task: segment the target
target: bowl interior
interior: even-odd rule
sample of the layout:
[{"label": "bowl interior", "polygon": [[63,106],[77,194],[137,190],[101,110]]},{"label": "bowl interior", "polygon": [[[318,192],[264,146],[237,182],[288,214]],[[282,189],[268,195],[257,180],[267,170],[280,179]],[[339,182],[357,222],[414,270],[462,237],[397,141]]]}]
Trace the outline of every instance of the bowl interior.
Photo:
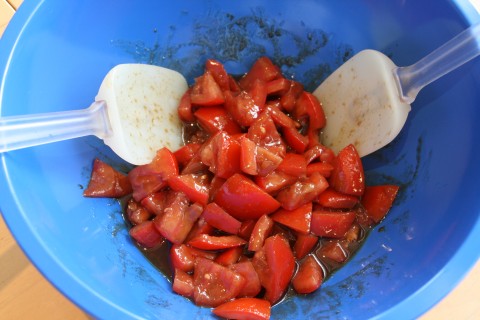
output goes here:
[{"label": "bowl interior", "polygon": [[[106,72],[118,63],[135,62],[162,65],[179,71],[191,81],[202,72],[204,60],[214,58],[224,62],[229,73],[242,74],[260,55],[269,55],[284,71],[313,90],[331,72],[359,50],[371,48],[385,52],[398,66],[413,63],[461,31],[478,17],[464,1],[437,1],[435,7],[418,1],[392,1],[374,4],[370,1],[278,1],[267,4],[263,1],[248,0],[239,2],[210,1],[194,2],[185,1],[145,3],[89,0],[76,3],[61,1],[33,1],[24,2],[0,43],[2,80],[0,90],[1,116],[37,113],[86,108],[92,101]],[[480,61],[474,61],[424,89],[414,104],[405,128],[392,145],[364,159],[368,184],[393,183],[402,185],[399,199],[385,220],[372,231],[365,244],[346,266],[332,276],[316,294],[289,299],[273,309],[273,318],[368,318],[379,316],[415,317],[427,310],[454,286],[479,257],[475,244],[480,234],[479,211],[480,168],[479,131],[474,129],[480,121],[478,106],[480,102]],[[88,183],[93,158],[98,157],[124,172],[130,168],[96,138],[87,137],[8,153],[1,155],[0,189],[2,214],[19,243],[33,262],[48,279],[77,304],[98,318],[209,318],[210,309],[196,307],[189,301],[172,293],[170,284],[133,245],[122,218],[120,203],[107,199],[84,199],[81,191]]]}]

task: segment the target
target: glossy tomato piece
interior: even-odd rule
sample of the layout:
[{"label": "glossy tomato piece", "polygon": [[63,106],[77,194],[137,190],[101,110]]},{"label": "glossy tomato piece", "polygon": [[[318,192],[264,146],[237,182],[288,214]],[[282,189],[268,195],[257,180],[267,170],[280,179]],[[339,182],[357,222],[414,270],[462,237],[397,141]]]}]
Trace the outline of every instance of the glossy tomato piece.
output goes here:
[{"label": "glossy tomato piece", "polygon": [[287,153],[277,168],[277,171],[283,172],[290,175],[298,177],[306,176],[307,172],[307,163],[305,157],[301,154],[291,153]]},{"label": "glossy tomato piece", "polygon": [[346,233],[349,229],[354,221],[356,216],[355,211],[339,211],[317,210],[312,211],[311,232],[316,235],[321,237],[336,238],[342,238]]},{"label": "glossy tomato piece", "polygon": [[274,224],[273,220],[267,215],[263,215],[263,216],[259,218],[255,224],[250,237],[248,247],[248,251],[258,251],[263,247],[265,239],[269,236]]},{"label": "glossy tomato piece", "polygon": [[184,193],[180,192],[176,192],[172,200],[167,204],[163,214],[158,216],[153,220],[158,231],[167,239],[171,242],[179,244],[183,242],[191,230],[194,224],[200,216],[203,210],[202,206],[198,204],[189,205],[190,201]]},{"label": "glossy tomato piece", "polygon": [[288,145],[296,152],[299,153],[303,153],[307,148],[309,144],[309,139],[305,136],[300,133],[296,128],[290,127],[287,127],[283,128],[283,136]]},{"label": "glossy tomato piece", "polygon": [[190,272],[194,270],[195,262],[197,257],[201,257],[212,260],[216,259],[217,255],[215,252],[197,249],[183,244],[173,244],[170,249],[169,255],[171,264],[174,269],[178,269],[186,272]]},{"label": "glossy tomato piece", "polygon": [[271,213],[280,207],[280,203],[267,193],[258,187],[252,180],[241,174],[235,174],[225,181],[225,182],[217,192],[214,199],[217,204],[224,209],[235,218],[241,221],[252,219],[257,219],[263,215]]},{"label": "glossy tomato piece", "polygon": [[277,192],[285,187],[289,186],[296,182],[298,178],[297,176],[290,175],[286,173],[276,170],[264,176],[255,176],[254,179],[255,182],[261,189],[270,194],[276,194]]},{"label": "glossy tomato piece", "polygon": [[309,255],[300,263],[299,268],[292,280],[292,285],[296,292],[302,294],[306,294],[311,293],[317,290],[321,285],[323,281],[323,271],[321,267],[312,255]]},{"label": "glossy tomato piece", "polygon": [[191,88],[189,88],[183,95],[179,103],[178,110],[178,114],[180,119],[185,122],[194,122],[195,118],[193,114],[191,99]]},{"label": "glossy tomato piece", "polygon": [[253,141],[244,136],[240,140],[241,149],[240,164],[241,170],[245,173],[251,175],[258,175],[257,156],[257,151],[258,147]]},{"label": "glossy tomato piece", "polygon": [[204,250],[218,250],[227,249],[235,247],[242,246],[247,243],[244,239],[234,235],[222,236],[216,236],[204,234],[196,236],[188,241],[188,244],[193,247]]},{"label": "glossy tomato piece", "polygon": [[318,172],[323,176],[327,178],[331,177],[331,173],[333,170],[333,165],[327,162],[313,162],[315,163],[308,164],[306,168],[307,174],[308,175],[310,175],[314,173],[314,172]]},{"label": "glossy tomato piece", "polygon": [[346,261],[348,257],[348,252],[345,246],[340,241],[335,240],[329,241],[322,244],[320,248],[316,251],[316,255],[320,258],[327,258],[334,261],[338,263],[342,263]]},{"label": "glossy tomato piece", "polygon": [[221,106],[213,106],[209,107],[203,107],[195,111],[194,115],[201,127],[210,134],[214,134],[219,131],[224,131],[231,135],[234,134],[241,133],[241,129],[239,125],[233,120],[226,110],[226,109]]},{"label": "glossy tomato piece", "polygon": [[174,274],[174,276],[172,288],[174,292],[185,297],[189,298],[193,298],[194,289],[193,278],[191,275],[179,269],[175,269]]},{"label": "glossy tomato piece", "polygon": [[163,214],[163,210],[164,210],[168,193],[167,191],[159,191],[161,192],[157,192],[153,193],[142,199],[141,204],[143,207],[151,213],[155,215]]},{"label": "glossy tomato piece", "polygon": [[307,177],[302,177],[298,179],[295,183],[281,190],[275,198],[280,202],[282,207],[287,210],[294,210],[300,207],[305,204],[310,202],[316,198],[321,192],[325,191],[328,187],[328,183],[326,179],[319,173],[316,172],[311,175]]},{"label": "glossy tomato piece", "polygon": [[204,210],[202,215],[205,221],[215,228],[234,235],[237,234],[241,226],[241,222],[233,217],[224,210],[218,205],[214,202],[207,204]]},{"label": "glossy tomato piece", "polygon": [[239,246],[237,247],[230,248],[218,254],[214,261],[219,264],[223,265],[224,266],[229,266],[238,262],[238,261],[241,256],[243,252],[243,246]]},{"label": "glossy tomato piece", "polygon": [[133,224],[131,225],[136,225],[148,220],[149,220],[152,215],[148,210],[139,203],[137,202],[132,198],[130,198],[125,209],[126,216],[128,220]]},{"label": "glossy tomato piece", "polygon": [[255,226],[256,222],[256,220],[252,220],[254,219],[250,220],[243,221],[241,226],[239,230],[237,235],[246,240],[249,240]]},{"label": "glossy tomato piece", "polygon": [[268,95],[282,95],[286,93],[290,87],[290,81],[287,79],[283,77],[270,81],[266,83],[266,90]]},{"label": "glossy tomato piece", "polygon": [[372,219],[376,223],[380,222],[385,216],[391,208],[399,190],[399,186],[395,185],[381,185],[377,186],[367,186],[363,195],[361,202],[367,213],[368,217]]},{"label": "glossy tomato piece", "polygon": [[210,72],[206,71],[203,75],[195,79],[195,83],[191,89],[191,92],[190,96],[192,105],[201,106],[206,106],[219,105],[225,103],[225,98],[223,93],[221,89]]},{"label": "glossy tomato piece", "polygon": [[269,302],[263,299],[253,298],[240,298],[232,301],[227,302],[219,306],[211,311],[216,315],[228,319],[266,320],[270,319],[271,310],[271,306]]},{"label": "glossy tomato piece", "polygon": [[194,291],[193,298],[196,305],[208,307],[216,307],[238,296],[245,284],[245,280],[241,275],[234,271],[211,260],[199,257],[196,264],[193,276]]},{"label": "glossy tomato piece", "polygon": [[88,185],[83,194],[86,197],[106,197],[117,198],[122,197],[132,192],[132,187],[127,176],[122,174],[109,165],[98,159],[94,159],[92,174]]},{"label": "glossy tomato piece", "polygon": [[245,285],[237,296],[241,297],[256,297],[260,292],[262,287],[261,286],[260,280],[256,271],[251,261],[250,260],[246,260],[230,265],[230,269],[240,274],[246,281]]},{"label": "glossy tomato piece", "polygon": [[241,171],[240,165],[241,147],[239,142],[225,132],[221,131],[216,134],[207,142],[206,142],[201,151],[200,157],[202,162],[209,167],[209,170],[217,176],[226,179],[236,173]]},{"label": "glossy tomato piece", "polygon": [[312,204],[313,203],[309,202],[296,209],[292,210],[288,210],[281,208],[271,215],[273,221],[280,223],[296,231],[303,233],[309,233],[310,229],[312,210]]},{"label": "glossy tomato piece", "polygon": [[262,111],[264,108],[267,98],[266,84],[263,80],[257,79],[256,79],[248,91],[253,100],[255,105],[259,107]]},{"label": "glossy tomato piece", "polygon": [[230,89],[229,80],[229,76],[226,71],[222,63],[216,60],[212,59],[208,59],[206,62],[205,66],[205,70],[211,74],[222,91],[228,90]]},{"label": "glossy tomato piece", "polygon": [[263,110],[264,106],[255,105],[255,101],[251,94],[246,91],[241,91],[237,93],[233,93],[230,91],[225,91],[225,107],[228,112],[235,121],[241,126],[248,127],[259,117]]},{"label": "glossy tomato piece", "polygon": [[179,171],[177,160],[172,152],[166,148],[162,148],[157,151],[155,158],[148,164],[137,166],[129,172],[128,176],[133,189],[133,196],[136,201],[141,201],[142,199],[150,194],[158,191],[167,185],[168,180],[170,177],[178,175]]},{"label": "glossy tomato piece", "polygon": [[281,104],[283,109],[284,109],[288,112],[290,112],[294,111],[297,99],[304,90],[304,88],[302,84],[296,81],[290,80],[290,86],[287,91],[287,92],[282,95],[280,99]]},{"label": "glossy tomato piece", "polygon": [[129,231],[130,236],[136,240],[140,245],[146,248],[153,248],[163,243],[164,239],[160,233],[156,229],[153,222],[148,220],[131,228]]},{"label": "glossy tomato piece", "polygon": [[189,161],[193,158],[198,151],[200,149],[201,145],[200,143],[188,143],[180,148],[176,151],[174,152],[175,158],[176,158],[179,165],[179,166],[183,166],[187,165]]},{"label": "glossy tomato piece", "polygon": [[294,253],[297,260],[299,260],[306,256],[307,254],[311,252],[318,242],[318,236],[315,235],[310,233],[308,234],[302,233],[298,233],[295,241],[294,248]]},{"label": "glossy tomato piece", "polygon": [[280,299],[286,291],[294,273],[295,267],[295,260],[287,239],[282,234],[277,234],[266,239],[264,245],[265,255],[268,266],[270,280],[268,282],[266,288],[265,299],[269,301],[273,304],[279,301]]},{"label": "glossy tomato piece", "polygon": [[365,177],[362,163],[359,155],[354,146],[350,144],[340,151],[337,156],[335,161],[334,166],[330,179],[331,186],[337,191],[346,194],[357,196],[361,196],[365,189]]},{"label": "glossy tomato piece", "polygon": [[320,103],[316,97],[312,94],[308,92],[303,91],[299,96],[296,102],[296,108],[304,109],[307,114],[308,114],[309,118],[309,128],[313,130],[321,129],[325,126],[326,122],[326,118],[322,107]]},{"label": "glossy tomato piece", "polygon": [[245,90],[249,90],[256,80],[261,80],[265,82],[268,82],[278,78],[282,77],[279,67],[274,64],[268,57],[261,57],[257,59],[248,72],[240,79],[239,83],[241,87]]},{"label": "glossy tomato piece", "polygon": [[308,149],[304,154],[306,161],[307,159],[307,164],[313,163],[315,161],[325,162],[333,165],[336,157],[334,151],[329,148],[321,144],[316,144]]},{"label": "glossy tomato piece", "polygon": [[355,205],[359,203],[359,197],[341,193],[332,188],[328,188],[317,197],[316,200],[321,206],[329,208],[340,209],[352,209]]},{"label": "glossy tomato piece", "polygon": [[286,114],[280,110],[280,103],[277,101],[268,101],[266,105],[266,109],[268,113],[269,114],[276,125],[283,128],[293,128],[298,129],[300,126],[300,124],[291,118]]},{"label": "glossy tomato piece", "polygon": [[274,154],[282,158],[286,155],[286,146],[281,136],[276,127],[274,122],[268,113],[263,113],[250,127],[247,133],[247,137],[255,143],[255,144],[268,150]]},{"label": "glossy tomato piece", "polygon": [[184,174],[173,176],[169,179],[168,184],[170,188],[178,192],[183,192],[193,202],[197,202],[202,205],[206,205],[208,201],[209,195],[209,183],[208,176],[203,174]]}]

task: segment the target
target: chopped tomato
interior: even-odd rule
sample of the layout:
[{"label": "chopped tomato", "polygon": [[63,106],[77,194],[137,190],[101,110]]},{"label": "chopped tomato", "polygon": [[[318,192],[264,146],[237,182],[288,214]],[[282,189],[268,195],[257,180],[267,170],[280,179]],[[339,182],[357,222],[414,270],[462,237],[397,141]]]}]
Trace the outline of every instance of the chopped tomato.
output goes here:
[{"label": "chopped tomato", "polygon": [[144,208],[154,215],[158,215],[163,214],[164,209],[167,196],[167,192],[163,191],[159,191],[161,192],[157,192],[153,193],[142,199],[141,204]]},{"label": "chopped tomato", "polygon": [[307,168],[306,166],[307,175],[311,175],[314,172],[318,172],[323,176],[327,178],[331,177],[331,173],[333,170],[333,165],[327,162],[313,162],[315,163],[308,164]]},{"label": "chopped tomato", "polygon": [[274,171],[265,176],[255,176],[254,179],[255,182],[261,189],[270,194],[274,194],[283,188],[291,185],[297,181],[298,177],[287,174],[278,170],[274,170]]},{"label": "chopped tomato", "polygon": [[280,164],[277,168],[277,170],[293,176],[300,177],[307,175],[307,164],[306,160],[304,156],[300,154],[291,153],[287,153]]},{"label": "chopped tomato", "polygon": [[237,235],[246,240],[249,240],[255,226],[256,222],[256,220],[252,220],[254,219],[250,220],[243,221],[241,226],[239,230]]},{"label": "chopped tomato", "polygon": [[219,106],[211,106],[209,107],[203,107],[195,111],[194,115],[201,127],[205,129],[209,134],[214,134],[219,131],[224,131],[229,134],[236,134],[241,132],[241,129],[237,123],[232,119],[228,113],[223,107]]},{"label": "chopped tomato", "polygon": [[229,81],[229,76],[226,71],[223,65],[223,64],[216,60],[210,59],[209,58],[206,62],[205,67],[206,71],[211,74],[222,91],[229,90],[230,88]]},{"label": "chopped tomato", "polygon": [[359,201],[358,197],[346,194],[339,192],[332,188],[328,188],[318,196],[316,200],[321,206],[329,208],[342,209],[350,209],[354,207]]},{"label": "chopped tomato", "polygon": [[263,215],[274,212],[280,205],[280,203],[259,187],[251,180],[242,174],[235,174],[225,181],[225,182],[217,192],[214,201],[235,218],[241,221],[252,219],[257,219]]},{"label": "chopped tomato", "polygon": [[333,240],[335,241],[329,241],[325,243],[323,243],[321,247],[317,250],[316,255],[322,258],[327,258],[336,262],[339,263],[345,262],[348,257],[348,253],[346,249],[342,244],[341,242],[337,241]]},{"label": "chopped tomato", "polygon": [[267,82],[271,81],[282,76],[279,68],[267,57],[262,57],[257,59],[248,72],[239,82],[241,87],[245,90],[249,90],[253,84],[257,79]]},{"label": "chopped tomato", "polygon": [[185,122],[194,122],[195,120],[192,109],[191,96],[191,89],[188,89],[183,95],[179,103],[178,110],[178,114],[180,119]]},{"label": "chopped tomato", "polygon": [[292,284],[295,291],[302,294],[306,294],[311,293],[318,289],[321,285],[323,281],[323,271],[321,267],[312,255],[309,255],[300,263],[299,268],[292,280]]},{"label": "chopped tomato", "polygon": [[236,219],[229,214],[218,205],[214,202],[210,202],[205,208],[202,215],[206,222],[212,226],[218,229],[226,232],[232,234],[237,234],[241,226],[241,222]]},{"label": "chopped tomato", "polygon": [[286,291],[294,272],[295,268],[295,262],[294,257],[288,242],[281,234],[277,234],[266,239],[264,246],[266,260],[268,265],[269,275],[269,279],[265,287],[266,291],[265,298],[273,304],[280,300],[280,299]]},{"label": "chopped tomato", "polygon": [[267,94],[271,95],[273,94],[278,95],[282,95],[286,93],[286,92],[290,87],[290,81],[285,78],[282,77],[277,79],[267,82],[266,87]]},{"label": "chopped tomato", "polygon": [[132,198],[128,201],[127,205],[126,210],[125,208],[127,219],[133,224],[131,225],[136,225],[148,220],[151,216],[151,213],[144,207],[139,203],[137,202]]},{"label": "chopped tomato", "polygon": [[236,173],[240,172],[240,160],[241,148],[240,143],[225,132],[220,131],[209,140],[201,151],[201,160],[205,165],[209,166],[209,170],[219,177],[226,179]]},{"label": "chopped tomato", "polygon": [[269,114],[276,125],[283,128],[294,128],[296,129],[300,127],[300,124],[291,118],[280,110],[279,103],[269,101],[266,105],[266,109],[268,113]]},{"label": "chopped tomato", "polygon": [[197,202],[202,205],[206,205],[208,201],[209,195],[209,185],[208,176],[201,174],[183,174],[174,176],[169,179],[168,184],[172,189],[176,191],[185,193],[189,199],[193,202]]},{"label": "chopped tomato", "polygon": [[268,215],[264,215],[259,218],[255,224],[250,237],[248,247],[248,251],[258,251],[263,247],[265,239],[268,237],[273,227],[274,222]]},{"label": "chopped tomato", "polygon": [[291,80],[290,82],[290,86],[286,93],[281,96],[280,101],[283,108],[284,109],[288,112],[293,112],[296,104],[296,101],[301,93],[302,93],[304,89],[303,85],[296,81]]},{"label": "chopped tomato", "polygon": [[399,187],[395,185],[380,185],[378,186],[367,186],[363,195],[361,202],[366,211],[368,216],[376,223],[380,222],[385,216],[392,206],[398,192]]},{"label": "chopped tomato", "polygon": [[253,98],[249,93],[245,91],[241,91],[237,93],[233,93],[229,91],[225,91],[225,107],[228,112],[237,123],[241,126],[250,126],[259,116],[262,112],[264,106],[259,106],[255,104],[255,100]]},{"label": "chopped tomato", "polygon": [[136,201],[140,201],[145,197],[152,193],[159,191],[162,188],[167,185],[168,179],[173,176],[178,175],[179,171],[177,160],[172,152],[166,148],[158,150],[154,159],[148,164],[138,166],[131,170],[128,175],[131,184],[133,188],[133,196]]},{"label": "chopped tomato", "polygon": [[248,130],[247,137],[254,142],[259,146],[264,148],[268,150],[274,154],[282,158],[286,155],[286,148],[285,144],[282,139],[280,133],[278,132],[274,122],[268,113],[263,113],[257,120],[252,123]]},{"label": "chopped tomato", "polygon": [[326,118],[322,107],[320,103],[316,97],[312,94],[308,92],[303,91],[298,98],[296,102],[296,108],[304,109],[307,114],[308,114],[309,118],[309,127],[313,130],[320,129],[324,127],[326,123]]},{"label": "chopped tomato", "polygon": [[173,153],[177,161],[180,166],[184,166],[188,164],[189,161],[193,158],[200,148],[202,144],[196,143],[188,143]]},{"label": "chopped tomato", "polygon": [[328,188],[328,183],[326,179],[320,174],[315,172],[311,175],[307,177],[303,178],[299,178],[295,183],[281,190],[278,194],[276,198],[281,204],[283,208],[288,210],[292,210],[296,209],[305,204],[310,202],[318,196],[322,192]]},{"label": "chopped tomato", "polygon": [[132,187],[127,176],[122,174],[109,165],[98,159],[94,159],[92,174],[87,188],[83,194],[86,197],[106,197],[117,198],[122,197],[132,192]]},{"label": "chopped tomato", "polygon": [[225,98],[223,93],[219,86],[210,72],[207,71],[201,76],[195,79],[195,83],[192,88],[190,96],[192,105],[201,106],[206,106],[219,105],[225,103]]},{"label": "chopped tomato", "polygon": [[296,128],[290,127],[286,127],[284,128],[283,129],[283,135],[287,143],[295,152],[302,153],[305,151],[309,144],[309,139],[305,136],[300,133]]},{"label": "chopped tomato", "polygon": [[293,210],[280,209],[271,215],[271,218],[275,221],[284,225],[296,231],[304,233],[310,233],[310,227],[312,211],[312,202],[309,202]]},{"label": "chopped tomato", "polygon": [[315,235],[310,233],[309,234],[299,233],[298,232],[297,237],[294,245],[294,249],[295,257],[299,260],[306,256],[306,255],[312,251],[312,250],[316,245],[318,241],[318,236]]},{"label": "chopped tomato", "polygon": [[257,152],[258,148],[256,144],[251,140],[244,136],[240,139],[241,151],[240,166],[242,171],[247,174],[252,175],[258,175],[257,156]]},{"label": "chopped tomato", "polygon": [[185,272],[179,269],[175,269],[174,274],[174,278],[172,288],[174,292],[188,298],[192,298],[193,296],[194,290],[193,277]]},{"label": "chopped tomato", "polygon": [[239,259],[243,252],[243,247],[239,246],[238,247],[234,247],[226,250],[218,254],[214,261],[219,264],[223,265],[224,266],[228,266],[238,262]]},{"label": "chopped tomato", "polygon": [[356,215],[354,211],[337,211],[317,210],[312,211],[311,232],[316,235],[322,237],[335,238],[339,238],[343,237],[350,227],[354,221]]},{"label": "chopped tomato", "polygon": [[256,297],[260,293],[261,289],[261,285],[260,280],[256,271],[251,261],[250,260],[246,260],[230,265],[230,269],[240,274],[246,281],[245,285],[237,296],[241,297]]},{"label": "chopped tomato", "polygon": [[336,157],[333,151],[329,148],[320,144],[316,144],[308,149],[305,153],[304,155],[306,159],[308,164],[312,163],[317,160],[321,162],[324,162],[329,163],[333,165],[334,162]]},{"label": "chopped tomato", "polygon": [[234,235],[224,236],[213,236],[205,234],[201,234],[189,240],[188,244],[196,248],[206,250],[215,250],[228,249],[234,247],[241,246],[247,243],[244,239]]},{"label": "chopped tomato", "polygon": [[259,107],[262,111],[264,108],[267,98],[266,84],[263,80],[257,79],[256,79],[251,86],[249,91],[248,91],[253,100],[255,105]]},{"label": "chopped tomato", "polygon": [[129,231],[130,236],[135,239],[138,243],[146,248],[152,248],[157,246],[161,244],[164,240],[162,236],[156,229],[153,222],[149,220],[147,220],[131,228]]},{"label": "chopped tomato", "polygon": [[198,257],[193,276],[194,291],[193,298],[196,304],[200,306],[215,307],[220,305],[238,296],[245,284],[245,280],[241,275],[234,271],[211,260]]},{"label": "chopped tomato", "polygon": [[182,243],[189,233],[193,225],[200,216],[203,210],[202,206],[198,204],[189,205],[189,201],[185,194],[178,192],[175,195],[172,201],[166,207],[163,214],[158,216],[153,220],[158,231],[168,240],[173,243]]},{"label": "chopped tomato", "polygon": [[350,144],[343,149],[338,153],[330,179],[331,184],[334,189],[342,193],[356,196],[360,196],[363,194],[365,187],[365,179],[362,162],[358,153],[354,146]]},{"label": "chopped tomato", "polygon": [[235,300],[227,302],[219,306],[212,310],[213,313],[218,316],[230,319],[259,320],[266,320],[270,319],[271,307],[270,303],[266,300],[255,298],[240,298]]},{"label": "chopped tomato", "polygon": [[204,218],[201,215],[200,218],[196,221],[185,240],[184,241],[186,244],[191,239],[201,234],[207,234],[212,235],[215,230],[215,228],[206,222]]}]

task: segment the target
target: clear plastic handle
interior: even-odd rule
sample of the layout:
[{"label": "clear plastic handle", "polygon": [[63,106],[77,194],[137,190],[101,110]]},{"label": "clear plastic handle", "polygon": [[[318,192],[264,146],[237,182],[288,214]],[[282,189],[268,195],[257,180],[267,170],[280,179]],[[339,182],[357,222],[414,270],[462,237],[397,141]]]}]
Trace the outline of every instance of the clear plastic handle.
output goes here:
[{"label": "clear plastic handle", "polygon": [[0,117],[0,152],[4,152],[59,141],[90,135],[95,135],[102,139],[111,134],[111,130],[106,108],[106,104],[103,100],[92,104],[89,108],[81,110],[67,111],[42,114],[20,116]]},{"label": "clear plastic handle", "polygon": [[480,54],[480,49],[479,45],[480,39],[480,24],[476,24],[465,30],[455,37],[413,65],[405,67],[399,67],[394,70],[394,74],[396,78],[399,89],[401,99],[407,103],[412,103],[421,89],[432,82],[476,57]]}]

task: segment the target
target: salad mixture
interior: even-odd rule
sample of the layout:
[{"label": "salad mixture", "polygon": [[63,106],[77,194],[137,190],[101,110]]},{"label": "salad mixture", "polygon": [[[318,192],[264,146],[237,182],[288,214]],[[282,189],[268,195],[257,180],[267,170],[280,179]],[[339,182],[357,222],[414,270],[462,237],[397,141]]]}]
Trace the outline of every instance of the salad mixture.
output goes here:
[{"label": "salad mixture", "polygon": [[84,195],[88,197],[127,198],[125,213],[130,235],[138,245],[148,251],[161,247],[168,252],[173,291],[192,300],[196,305],[208,307],[218,316],[237,319],[269,319],[271,307],[292,293],[307,294],[316,291],[331,272],[342,266],[359,246],[370,228],[382,220],[392,205],[399,188],[395,185],[366,186],[362,163],[354,145],[347,145],[337,154],[320,143],[321,130],[327,123],[320,102],[299,83],[283,76],[279,68],[267,57],[260,57],[242,78],[233,78],[219,61],[211,60],[206,61],[204,74],[198,77],[182,98],[178,108],[179,117],[184,123],[184,146],[177,150],[159,149],[151,163],[135,167],[125,176],[97,158],[94,162],[92,177]]}]

